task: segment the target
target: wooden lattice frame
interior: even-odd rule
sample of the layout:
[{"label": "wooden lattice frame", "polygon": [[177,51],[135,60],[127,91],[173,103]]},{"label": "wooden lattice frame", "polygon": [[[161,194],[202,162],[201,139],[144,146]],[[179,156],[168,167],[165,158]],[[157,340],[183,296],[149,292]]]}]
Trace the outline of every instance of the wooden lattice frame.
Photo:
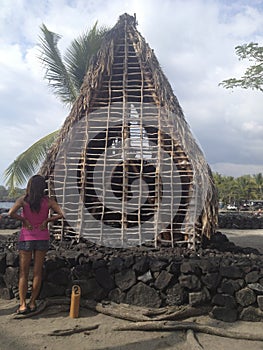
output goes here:
[{"label": "wooden lattice frame", "polygon": [[[52,147],[40,172],[49,178],[49,190],[54,194],[66,213],[66,221],[53,225],[53,232],[60,234],[62,238],[68,235],[81,236],[101,244],[117,246],[140,245],[147,242],[157,245],[159,239],[168,241],[172,245],[186,242],[194,248],[204,235],[209,238],[216,228],[217,220],[217,203],[215,189],[210,169],[184,118],[181,108],[153,52],[137,30],[134,18],[126,14],[121,16],[117,24],[107,35],[98,54],[86,75],[80,94],[69,116],[66,120],[57,141]],[[138,195],[131,191],[131,187],[134,181],[138,182]],[[148,185],[148,198],[144,201],[145,181]],[[109,197],[110,210],[104,202]],[[170,193],[163,191],[167,186],[171,189]],[[109,186],[114,196],[108,196]],[[112,211],[117,199],[118,208]]]}]

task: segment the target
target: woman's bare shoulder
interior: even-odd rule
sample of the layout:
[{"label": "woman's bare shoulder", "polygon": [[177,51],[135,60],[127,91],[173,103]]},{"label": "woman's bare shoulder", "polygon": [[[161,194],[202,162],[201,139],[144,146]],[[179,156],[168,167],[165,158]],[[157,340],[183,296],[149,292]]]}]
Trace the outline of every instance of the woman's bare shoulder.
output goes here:
[{"label": "woman's bare shoulder", "polygon": [[16,200],[16,204],[20,204],[23,205],[25,201],[25,196],[24,195],[20,197]]},{"label": "woman's bare shoulder", "polygon": [[10,208],[9,213],[10,216],[10,213],[16,212],[19,208],[23,207],[25,202],[24,199],[25,196],[23,196],[19,197],[15,202],[14,205]]},{"label": "woman's bare shoulder", "polygon": [[49,205],[51,205],[55,203],[57,203],[55,198],[50,196],[45,197],[47,198]]}]

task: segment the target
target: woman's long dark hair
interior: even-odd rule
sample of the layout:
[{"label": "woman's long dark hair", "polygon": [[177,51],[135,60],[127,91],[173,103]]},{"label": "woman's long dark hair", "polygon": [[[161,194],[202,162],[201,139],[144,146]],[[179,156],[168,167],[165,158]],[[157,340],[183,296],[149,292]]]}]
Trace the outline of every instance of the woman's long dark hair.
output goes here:
[{"label": "woman's long dark hair", "polygon": [[42,199],[45,195],[46,183],[44,177],[43,177],[39,175],[35,175],[29,179],[26,191],[26,196],[25,194],[24,200],[28,203],[29,203],[31,211],[39,213],[41,206],[41,201]]}]

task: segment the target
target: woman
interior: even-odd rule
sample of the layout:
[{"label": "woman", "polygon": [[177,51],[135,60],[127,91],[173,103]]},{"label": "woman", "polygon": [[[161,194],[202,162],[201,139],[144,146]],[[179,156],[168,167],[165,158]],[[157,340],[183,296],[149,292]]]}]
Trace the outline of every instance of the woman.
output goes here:
[{"label": "woman", "polygon": [[[17,310],[18,315],[36,311],[36,300],[40,291],[42,279],[42,271],[45,255],[49,247],[49,241],[50,235],[47,227],[49,222],[57,220],[63,217],[63,212],[55,200],[45,195],[46,183],[44,178],[39,175],[34,175],[28,182],[26,194],[18,199],[9,211],[9,215],[13,218],[22,221],[22,227],[19,238],[18,244],[20,269],[19,274],[19,292],[20,304]],[[32,254],[34,258],[33,281],[31,297],[28,306],[26,303],[26,298],[28,287],[28,278]],[[58,215],[50,216],[49,218],[49,210],[51,209]],[[21,215],[17,213],[21,207],[22,211]]]}]

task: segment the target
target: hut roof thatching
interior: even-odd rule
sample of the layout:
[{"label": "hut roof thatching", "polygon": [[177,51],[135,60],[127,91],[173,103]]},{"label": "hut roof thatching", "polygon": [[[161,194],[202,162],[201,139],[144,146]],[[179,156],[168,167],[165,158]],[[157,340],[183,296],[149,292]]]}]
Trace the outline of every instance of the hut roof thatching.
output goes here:
[{"label": "hut roof thatching", "polygon": [[[199,146],[193,137],[182,110],[168,80],[164,74],[153,51],[138,31],[136,27],[136,19],[124,13],[119,19],[116,25],[106,34],[99,51],[92,61],[86,75],[78,98],[64,124],[56,141],[52,146],[41,169],[41,173],[48,177],[52,176],[61,149],[74,128],[81,120],[86,120],[86,130],[93,125],[89,116],[97,110],[119,103],[123,105],[130,104],[138,111],[142,110],[142,106],[155,105],[157,113],[151,120],[152,126],[142,127],[143,120],[140,125],[141,136],[146,129],[150,139],[154,141],[154,134],[158,132],[158,139],[155,143],[167,151],[174,161],[177,157],[177,166],[184,191],[188,193],[189,199],[180,205],[188,208],[184,218],[188,217],[191,222],[195,222],[194,230],[199,230],[199,235],[205,235],[209,237],[216,227],[217,215],[216,196],[211,171]],[[151,115],[145,112],[143,118],[148,121]],[[193,240],[194,232],[187,239]],[[85,147],[87,148],[89,140],[85,140]],[[88,162],[85,154],[83,163]],[[108,120],[104,127],[110,125]],[[158,127],[162,128],[162,132],[158,131]],[[92,147],[99,144],[94,142]],[[167,138],[168,133],[173,136]],[[80,226],[83,231],[83,225]],[[196,213],[192,214],[191,210]]]}]

